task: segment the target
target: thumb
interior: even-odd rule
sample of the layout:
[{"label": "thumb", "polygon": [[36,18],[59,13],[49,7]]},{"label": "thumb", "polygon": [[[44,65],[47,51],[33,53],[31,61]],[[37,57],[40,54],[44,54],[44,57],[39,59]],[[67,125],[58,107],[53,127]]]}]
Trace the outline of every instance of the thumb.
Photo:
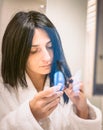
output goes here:
[{"label": "thumb", "polygon": [[53,95],[58,91],[60,90],[61,86],[59,85],[55,86],[54,86],[40,92],[39,91],[39,95],[38,95],[40,98],[49,97]]}]

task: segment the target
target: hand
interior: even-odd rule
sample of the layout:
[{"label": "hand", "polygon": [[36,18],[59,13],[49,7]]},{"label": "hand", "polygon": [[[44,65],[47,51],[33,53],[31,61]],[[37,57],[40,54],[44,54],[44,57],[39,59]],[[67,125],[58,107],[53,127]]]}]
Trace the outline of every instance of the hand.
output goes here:
[{"label": "hand", "polygon": [[80,88],[78,93],[76,93],[73,91],[73,87],[72,84],[70,84],[68,89],[67,87],[64,91],[66,94],[71,100],[75,106],[77,110],[77,115],[82,118],[86,119],[90,118],[87,116],[89,116],[89,112],[86,98],[84,93],[83,86],[83,85],[80,81]]},{"label": "hand", "polygon": [[42,91],[37,94],[36,95],[30,102],[30,108],[33,115],[36,119],[38,121],[41,119],[48,117],[53,111],[57,106],[60,101],[60,97],[63,93],[62,91],[58,91],[60,88],[60,86],[56,86],[52,87],[46,90]]}]

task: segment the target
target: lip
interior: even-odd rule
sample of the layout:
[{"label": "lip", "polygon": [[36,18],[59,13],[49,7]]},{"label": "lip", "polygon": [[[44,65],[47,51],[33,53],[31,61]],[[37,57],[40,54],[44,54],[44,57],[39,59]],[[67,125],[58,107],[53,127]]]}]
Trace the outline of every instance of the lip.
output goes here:
[{"label": "lip", "polygon": [[49,65],[44,65],[40,67],[51,67],[51,64],[47,64]]}]

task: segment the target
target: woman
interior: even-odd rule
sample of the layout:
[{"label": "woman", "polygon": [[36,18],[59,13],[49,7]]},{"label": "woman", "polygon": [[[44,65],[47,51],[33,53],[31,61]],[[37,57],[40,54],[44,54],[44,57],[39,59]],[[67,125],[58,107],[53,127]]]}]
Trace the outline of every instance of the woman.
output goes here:
[{"label": "woman", "polygon": [[[99,109],[89,103],[86,99],[83,89],[83,83],[78,84],[80,85],[78,95],[73,91],[73,87],[72,83],[67,84],[70,78],[71,80],[71,74],[65,59],[59,35],[56,29],[52,23],[45,15],[35,11],[31,11],[29,12],[18,12],[12,19],[8,25],[3,37],[2,46],[2,59],[1,72],[3,81],[1,81],[0,86],[0,130],[56,130],[54,129],[61,130],[92,130],[90,129],[101,130],[101,113]],[[54,85],[54,73],[60,70],[63,74],[65,81],[65,89],[60,92],[61,84]]]}]

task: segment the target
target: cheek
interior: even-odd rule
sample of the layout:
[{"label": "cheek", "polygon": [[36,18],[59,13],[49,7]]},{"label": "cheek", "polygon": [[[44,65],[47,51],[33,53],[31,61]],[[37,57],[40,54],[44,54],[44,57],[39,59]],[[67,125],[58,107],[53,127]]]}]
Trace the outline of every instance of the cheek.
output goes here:
[{"label": "cheek", "polygon": [[38,68],[35,66],[38,66],[38,58],[36,56],[36,58],[32,56],[31,55],[28,59],[27,64],[27,68],[31,69],[36,68]]},{"label": "cheek", "polygon": [[53,51],[50,51],[49,53],[51,58],[52,61],[54,56]]}]

